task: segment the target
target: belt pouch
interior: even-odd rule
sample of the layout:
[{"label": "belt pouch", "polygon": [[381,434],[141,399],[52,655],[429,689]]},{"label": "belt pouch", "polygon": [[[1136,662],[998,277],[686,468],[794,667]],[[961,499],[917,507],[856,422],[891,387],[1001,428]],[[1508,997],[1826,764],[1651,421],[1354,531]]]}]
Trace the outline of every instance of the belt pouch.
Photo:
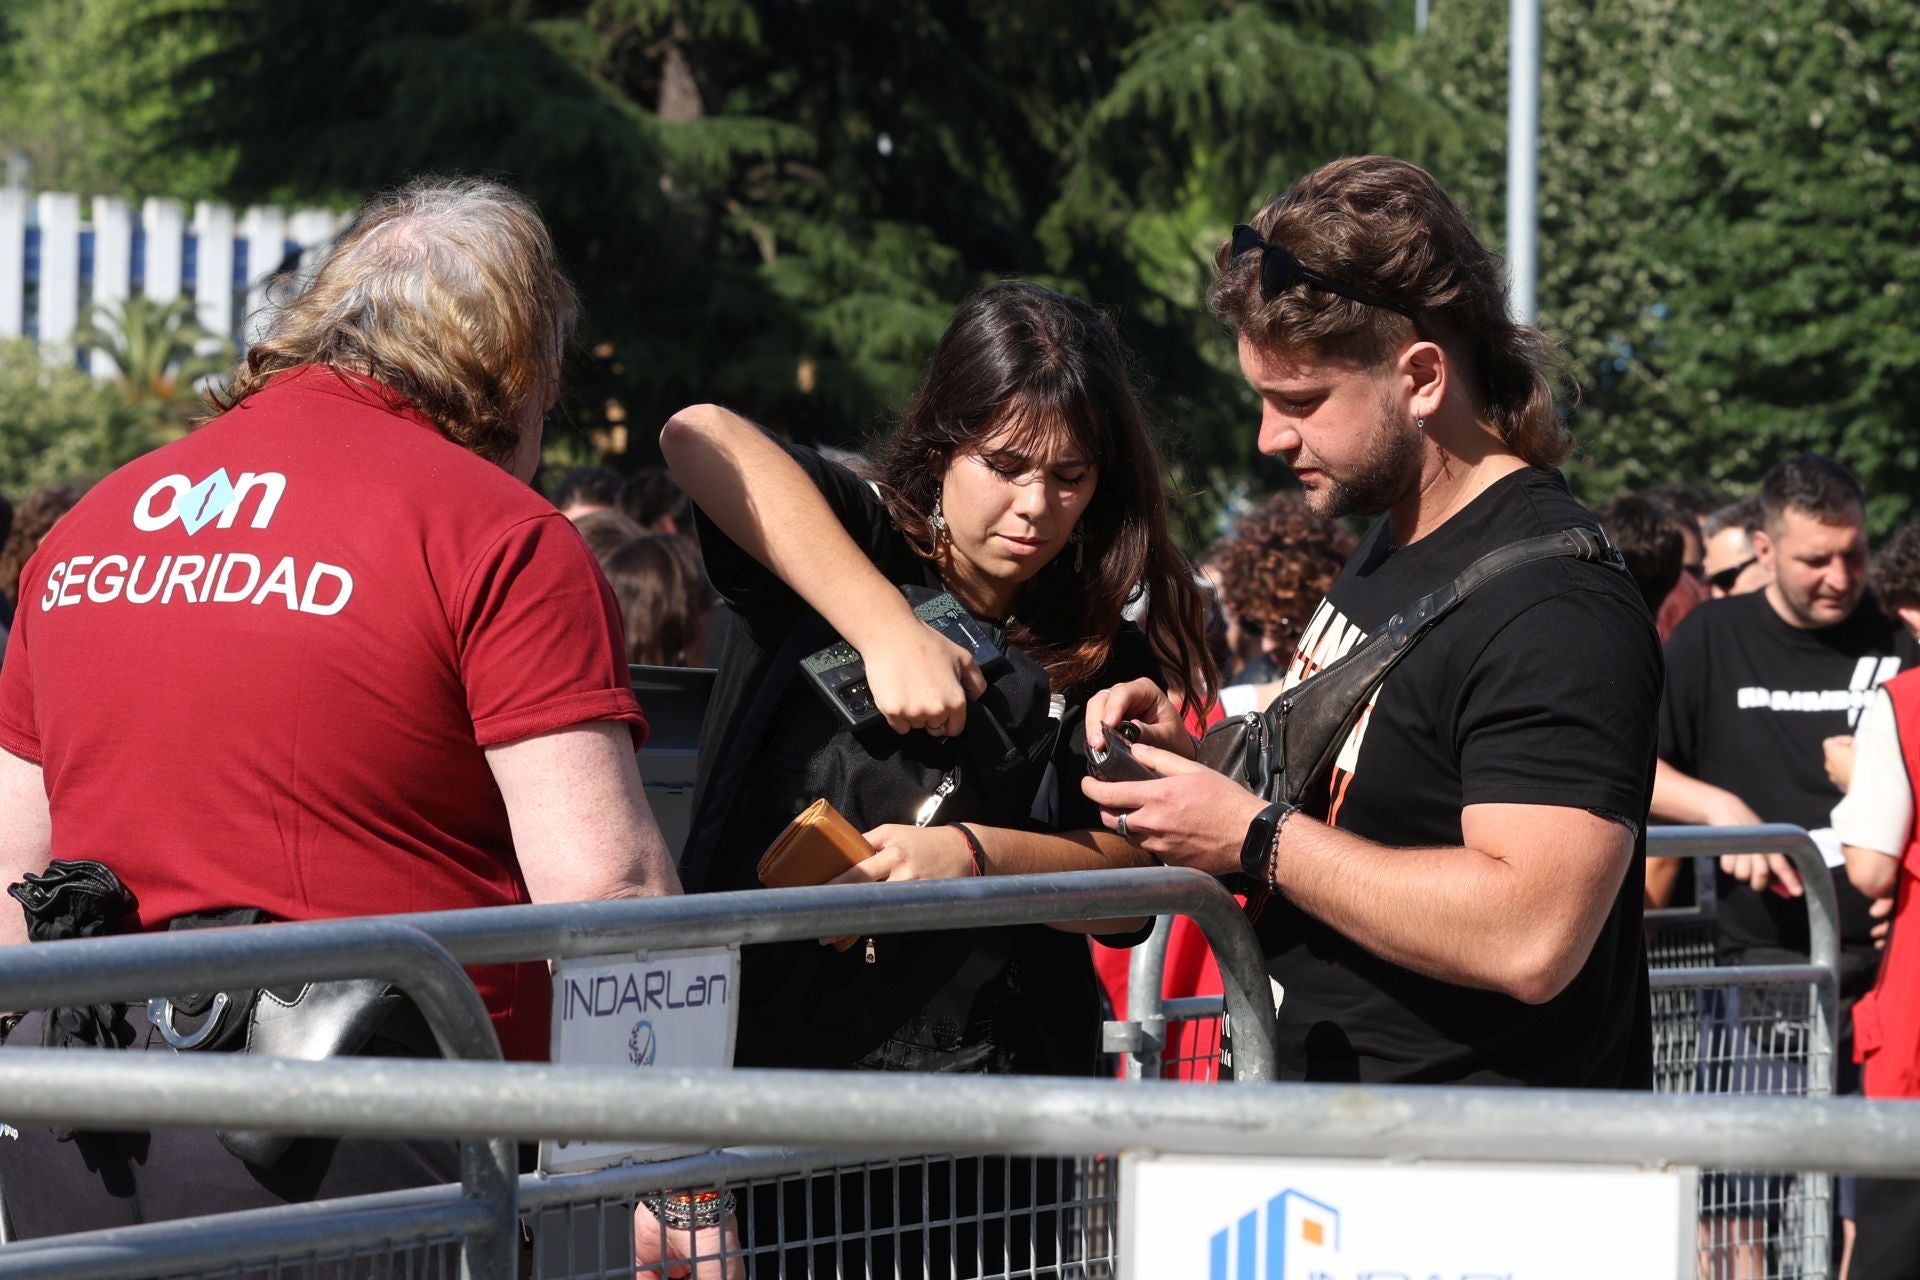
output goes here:
[{"label": "belt pouch", "polygon": [[[404,995],[383,979],[355,979],[197,994],[150,1002],[149,1015],[168,1044],[179,1052],[239,1052],[308,1061],[360,1054],[378,1034],[399,1052],[433,1057],[438,1051],[422,1017]],[[270,1168],[287,1152],[296,1135],[247,1131],[219,1131],[215,1136],[230,1153],[255,1167]],[[266,913],[249,908],[178,918],[169,929],[265,923]]]}]

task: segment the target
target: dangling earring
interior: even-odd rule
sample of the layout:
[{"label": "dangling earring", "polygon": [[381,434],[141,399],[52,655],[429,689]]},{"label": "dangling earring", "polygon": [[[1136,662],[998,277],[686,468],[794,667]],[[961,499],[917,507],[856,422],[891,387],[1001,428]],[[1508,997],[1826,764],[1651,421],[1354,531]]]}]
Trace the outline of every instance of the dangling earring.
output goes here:
[{"label": "dangling earring", "polygon": [[1076,574],[1082,572],[1084,567],[1084,549],[1087,539],[1083,527],[1076,526],[1069,537],[1069,541],[1074,547],[1074,554],[1073,567]]},{"label": "dangling earring", "polygon": [[1422,417],[1416,417],[1416,427],[1418,431],[1424,434],[1427,429],[1426,420]]},{"label": "dangling earring", "polygon": [[943,492],[937,495],[933,511],[928,520],[929,527],[933,532],[937,541],[946,532],[947,524],[943,514]]}]

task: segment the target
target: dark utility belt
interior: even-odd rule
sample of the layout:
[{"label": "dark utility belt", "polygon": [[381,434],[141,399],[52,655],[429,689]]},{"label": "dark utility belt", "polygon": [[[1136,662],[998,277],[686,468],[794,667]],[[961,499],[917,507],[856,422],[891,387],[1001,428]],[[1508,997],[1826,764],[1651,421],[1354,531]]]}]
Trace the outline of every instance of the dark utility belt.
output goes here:
[{"label": "dark utility belt", "polygon": [[[385,980],[361,979],[157,997],[147,1002],[147,1018],[167,1045],[177,1052],[241,1052],[311,1061],[337,1056],[439,1056],[439,1048],[422,1014],[404,995]],[[121,933],[137,902],[111,869],[96,861],[54,861],[43,874],[29,875],[7,889],[22,905],[32,943]],[[41,1033],[43,1047],[129,1048],[135,1037],[123,1003],[50,1009]],[[293,1141],[292,1135],[223,1132],[216,1135],[230,1152],[255,1166],[270,1167]],[[237,908],[178,917],[169,923],[170,930],[268,923],[271,918],[258,908]]]}]

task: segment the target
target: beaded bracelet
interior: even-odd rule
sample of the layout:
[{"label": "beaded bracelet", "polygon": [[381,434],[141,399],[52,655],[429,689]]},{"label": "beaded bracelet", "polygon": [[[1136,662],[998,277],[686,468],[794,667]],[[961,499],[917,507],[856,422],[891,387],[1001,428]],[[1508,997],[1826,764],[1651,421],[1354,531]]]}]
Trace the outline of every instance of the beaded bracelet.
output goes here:
[{"label": "beaded bracelet", "polygon": [[694,1193],[670,1192],[643,1197],[642,1201],[667,1228],[680,1230],[698,1230],[721,1225],[735,1211],[737,1200],[731,1191],[708,1190]]},{"label": "beaded bracelet", "polygon": [[946,825],[961,833],[969,848],[972,858],[972,876],[982,876],[986,874],[984,848],[971,830],[960,822],[953,822]]}]

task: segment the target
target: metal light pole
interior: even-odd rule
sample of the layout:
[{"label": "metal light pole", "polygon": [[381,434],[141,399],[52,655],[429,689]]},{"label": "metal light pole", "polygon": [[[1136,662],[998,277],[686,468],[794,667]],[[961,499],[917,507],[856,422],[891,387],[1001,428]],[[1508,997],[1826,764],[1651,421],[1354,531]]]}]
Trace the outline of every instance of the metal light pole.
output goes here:
[{"label": "metal light pole", "polygon": [[1540,0],[1510,0],[1509,136],[1507,186],[1507,239],[1511,308],[1515,322],[1532,325],[1536,319],[1538,140],[1540,72]]}]

